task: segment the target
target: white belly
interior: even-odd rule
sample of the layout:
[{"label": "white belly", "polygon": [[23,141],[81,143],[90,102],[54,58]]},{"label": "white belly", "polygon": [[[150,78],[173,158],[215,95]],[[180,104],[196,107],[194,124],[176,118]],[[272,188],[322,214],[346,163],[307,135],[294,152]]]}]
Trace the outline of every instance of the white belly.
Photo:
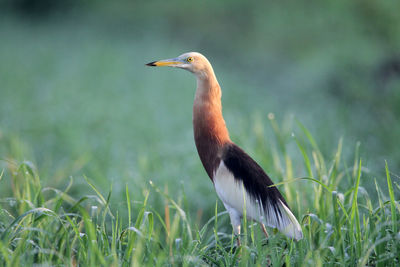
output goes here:
[{"label": "white belly", "polygon": [[242,218],[245,212],[247,218],[262,222],[264,218],[262,215],[263,214],[261,205],[259,205],[259,200],[252,199],[243,186],[243,182],[238,179],[235,179],[232,173],[228,170],[223,161],[222,160],[213,177],[215,189],[218,196],[224,204],[228,211],[233,208]]}]

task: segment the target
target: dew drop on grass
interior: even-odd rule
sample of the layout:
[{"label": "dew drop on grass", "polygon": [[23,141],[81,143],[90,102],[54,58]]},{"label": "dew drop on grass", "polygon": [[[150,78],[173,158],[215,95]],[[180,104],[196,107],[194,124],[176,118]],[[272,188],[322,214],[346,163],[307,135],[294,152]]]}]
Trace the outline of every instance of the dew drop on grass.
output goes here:
[{"label": "dew drop on grass", "polygon": [[335,248],[331,246],[328,246],[328,249],[333,253],[335,253]]},{"label": "dew drop on grass", "polygon": [[182,239],[180,238],[176,238],[175,241],[175,245],[177,249],[179,249],[182,243]]},{"label": "dew drop on grass", "polygon": [[338,193],[337,196],[341,203],[345,202],[344,201],[344,194],[342,193]]},{"label": "dew drop on grass", "polygon": [[325,223],[326,230],[324,231],[327,233],[331,232],[332,230],[332,225],[329,223]]},{"label": "dew drop on grass", "polygon": [[97,215],[98,206],[97,208],[97,206],[91,206],[91,217],[95,217],[93,216]]},{"label": "dew drop on grass", "polygon": [[9,204],[12,208],[13,207],[16,205],[16,201],[12,199],[13,200],[9,200]]}]

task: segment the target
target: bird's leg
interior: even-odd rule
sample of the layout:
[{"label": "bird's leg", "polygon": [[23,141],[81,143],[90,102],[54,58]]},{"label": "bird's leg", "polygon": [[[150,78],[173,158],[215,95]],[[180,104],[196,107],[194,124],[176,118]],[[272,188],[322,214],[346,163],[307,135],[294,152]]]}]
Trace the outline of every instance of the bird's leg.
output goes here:
[{"label": "bird's leg", "polygon": [[240,215],[236,210],[232,208],[228,205],[224,203],[225,207],[227,210],[230,216],[230,218],[234,233],[237,238],[237,245],[240,246],[240,232],[241,224]]},{"label": "bird's leg", "polygon": [[[262,228],[263,232],[267,239],[267,242],[268,244],[268,240],[269,236],[265,226],[262,222],[260,222],[261,230]],[[270,256],[267,256],[267,265],[265,266],[272,266]]]},{"label": "bird's leg", "polygon": [[241,246],[240,237],[240,224],[236,227],[234,227],[235,235],[237,238],[237,246],[239,247]]},{"label": "bird's leg", "polygon": [[241,237],[237,236],[237,246],[240,247],[241,245],[240,238]]},{"label": "bird's leg", "polygon": [[260,225],[263,231],[265,236],[266,236],[267,240],[269,237],[269,236],[264,224],[261,222],[260,221]]},{"label": "bird's leg", "polygon": [[231,216],[231,221],[235,237],[237,238],[237,246],[240,247],[241,245],[240,238],[240,234],[241,226],[240,217]]}]

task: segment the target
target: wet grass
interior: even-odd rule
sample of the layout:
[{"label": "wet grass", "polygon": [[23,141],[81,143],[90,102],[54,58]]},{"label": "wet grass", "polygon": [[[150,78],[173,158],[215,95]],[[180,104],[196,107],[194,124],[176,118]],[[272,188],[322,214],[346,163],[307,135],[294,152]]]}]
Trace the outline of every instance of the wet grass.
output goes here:
[{"label": "wet grass", "polygon": [[[172,195],[158,184],[151,181],[143,187],[142,197],[133,196],[130,188],[137,186],[134,182],[125,185],[124,202],[116,208],[110,200],[114,190],[102,193],[93,181],[85,177],[85,182],[91,189],[91,193],[79,196],[69,194],[75,179],[70,178],[69,184],[61,189],[42,185],[38,172],[32,162],[19,162],[9,159],[3,162],[2,176],[10,173],[12,196],[0,200],[0,262],[5,266],[42,264],[70,266],[218,266],[264,266],[268,264],[275,266],[311,266],[333,265],[348,266],[395,266],[399,265],[400,238],[399,227],[400,207],[394,196],[400,192],[399,182],[393,182],[388,166],[382,166],[386,171],[386,188],[381,188],[374,178],[377,192],[368,192],[360,185],[360,181],[370,178],[357,154],[351,164],[342,160],[342,141],[340,140],[332,158],[324,158],[310,132],[301,123],[291,138],[282,141],[276,150],[265,156],[272,158],[276,167],[273,172],[282,174],[284,180],[276,184],[285,194],[288,202],[299,219],[304,232],[304,240],[295,242],[270,229],[270,237],[267,241],[258,226],[249,221],[243,221],[242,247],[236,246],[227,214],[219,201],[215,202],[214,213],[205,224],[198,221],[199,213],[195,213],[186,207],[196,205],[182,187]],[[308,173],[308,177],[296,177],[292,168],[294,160],[286,150],[293,141],[303,156],[303,167]],[[271,125],[275,128],[278,139],[284,136],[274,118],[270,116]],[[206,202],[216,198],[215,193],[209,193]],[[372,193],[377,195],[376,199],[370,197]],[[4,184],[4,177],[0,182]]]}]

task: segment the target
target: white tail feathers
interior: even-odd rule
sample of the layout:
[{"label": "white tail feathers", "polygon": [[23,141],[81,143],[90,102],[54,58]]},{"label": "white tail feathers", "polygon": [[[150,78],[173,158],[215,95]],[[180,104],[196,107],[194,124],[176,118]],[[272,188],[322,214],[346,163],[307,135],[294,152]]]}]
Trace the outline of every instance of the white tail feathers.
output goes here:
[{"label": "white tail feathers", "polygon": [[288,207],[280,200],[280,206],[282,214],[282,218],[284,222],[278,225],[278,229],[284,234],[289,237],[294,239],[297,241],[302,239],[303,237],[302,229],[301,229],[300,225],[295,217]]},{"label": "white tail feathers", "polygon": [[301,227],[297,220],[288,207],[280,200],[274,205],[267,203],[266,207],[264,211],[265,216],[264,218],[266,223],[269,227],[276,228],[281,232],[290,238],[294,239],[297,241],[303,238],[303,235]]}]

